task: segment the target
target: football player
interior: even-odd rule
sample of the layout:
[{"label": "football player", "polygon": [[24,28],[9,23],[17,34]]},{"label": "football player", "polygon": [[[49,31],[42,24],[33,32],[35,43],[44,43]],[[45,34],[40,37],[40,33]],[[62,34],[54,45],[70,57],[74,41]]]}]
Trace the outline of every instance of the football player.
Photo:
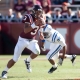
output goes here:
[{"label": "football player", "polygon": [[[64,58],[69,58],[71,60],[72,64],[73,66],[74,64],[74,62],[76,58],[76,55],[75,54],[71,55],[66,54],[65,53]],[[59,62],[58,60],[58,65],[62,65],[63,61],[62,60],[63,54],[61,53],[58,54]],[[50,42],[51,42],[50,47],[50,51],[52,49],[57,45],[57,46],[61,45],[60,44],[59,45],[57,41],[57,44],[54,42],[53,42],[49,40],[46,40]],[[44,37],[45,40],[42,40],[42,45],[41,43],[42,46],[41,48],[44,52],[46,49],[45,48],[45,44],[47,43],[45,43],[46,39]],[[46,19],[46,17],[45,20],[47,24],[45,25],[49,27],[51,25],[48,25],[48,23]],[[44,32],[45,28],[45,26],[43,30]],[[45,14],[44,16],[45,17]],[[56,30],[55,31],[56,33]],[[59,34],[60,34],[60,33],[59,32]],[[49,34],[48,33],[48,35],[49,35]],[[48,48],[48,50],[49,50],[49,49]]]},{"label": "football player", "polygon": [[[67,58],[71,60],[69,61],[71,61],[73,66],[74,66],[74,62],[76,58],[76,55],[75,54],[71,55],[65,54],[64,58],[66,59]],[[47,50],[45,46],[47,42],[44,41],[46,40],[42,40],[42,48],[41,46],[42,51],[46,51]],[[58,65],[62,65],[62,60],[61,59],[62,57],[62,53],[60,53],[58,54],[59,62],[58,60]],[[55,43],[50,43],[50,45],[57,46],[56,45]],[[49,47],[48,50],[50,49]],[[58,43],[57,45],[59,45]],[[51,47],[52,47],[53,46],[51,46]]]},{"label": "football player", "polygon": [[[41,27],[43,25],[45,25],[45,22],[41,17],[43,13],[42,7],[38,5],[34,5],[32,10],[32,14],[26,14],[23,18],[22,22],[24,23],[24,29],[22,33],[20,35],[18,39],[18,41],[15,47],[14,52],[13,58],[10,60],[9,61],[7,64],[6,68],[2,71],[2,75],[1,73],[2,78],[7,78],[7,74],[9,70],[12,66],[15,66],[13,65],[17,62],[21,55],[22,51],[26,48],[32,51],[31,55],[25,60],[26,67],[29,73],[30,72],[32,71],[30,67],[30,63],[32,59],[36,58],[40,53],[40,49],[38,43],[37,39],[36,41],[35,38],[35,37],[38,31]],[[42,35],[41,37],[43,37]]]},{"label": "football player", "polygon": [[[51,73],[57,69],[57,65],[55,61],[55,59],[58,59],[58,56],[61,49],[63,49],[63,53],[61,59],[62,63],[63,62],[65,54],[66,54],[66,47],[67,49],[65,41],[62,35],[57,31],[50,26],[52,25],[46,24],[42,31],[44,36],[44,40],[46,40],[52,43],[50,46],[50,50],[47,54],[46,56],[48,60],[50,63],[51,65],[52,63],[52,66],[48,72],[49,73]],[[54,46],[54,44],[55,44],[55,45]]]}]

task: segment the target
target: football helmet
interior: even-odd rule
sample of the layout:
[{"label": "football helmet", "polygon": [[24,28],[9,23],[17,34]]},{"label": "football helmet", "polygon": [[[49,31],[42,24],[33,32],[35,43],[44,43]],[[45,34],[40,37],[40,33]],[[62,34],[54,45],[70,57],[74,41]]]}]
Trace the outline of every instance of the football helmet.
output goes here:
[{"label": "football helmet", "polygon": [[43,11],[41,6],[39,5],[34,5],[32,9],[32,13],[36,16],[34,17],[40,17],[42,15]]},{"label": "football helmet", "polygon": [[51,36],[51,32],[52,28],[51,26],[46,24],[46,25],[43,30],[44,39],[45,38],[49,38]]}]

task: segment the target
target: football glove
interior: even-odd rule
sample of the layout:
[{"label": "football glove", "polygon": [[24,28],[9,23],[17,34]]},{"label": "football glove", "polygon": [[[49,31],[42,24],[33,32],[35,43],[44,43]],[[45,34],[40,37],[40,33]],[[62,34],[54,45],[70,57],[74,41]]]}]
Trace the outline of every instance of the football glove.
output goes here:
[{"label": "football glove", "polygon": [[46,51],[45,47],[41,47],[41,49],[42,51]]},{"label": "football glove", "polygon": [[58,65],[61,66],[62,66],[63,62],[63,58],[59,58]]}]

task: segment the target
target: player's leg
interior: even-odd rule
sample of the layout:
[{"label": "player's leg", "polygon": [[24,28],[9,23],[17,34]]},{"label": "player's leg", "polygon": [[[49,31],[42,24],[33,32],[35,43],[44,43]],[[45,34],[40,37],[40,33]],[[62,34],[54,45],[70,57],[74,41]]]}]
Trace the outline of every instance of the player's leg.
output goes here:
[{"label": "player's leg", "polygon": [[[74,55],[71,55],[65,54],[65,58],[67,58],[71,60],[71,61],[73,65],[76,58],[76,55],[72,54]],[[59,59],[62,58],[62,53],[59,54]]]},{"label": "player's leg", "polygon": [[32,52],[29,57],[25,60],[26,67],[28,72],[32,72],[32,70],[30,66],[30,62],[37,57],[40,53],[40,49],[38,43],[35,41],[34,41],[29,44],[28,49],[32,51]]},{"label": "player's leg", "polygon": [[52,45],[51,43],[52,49],[50,49],[50,50],[47,55],[48,56],[46,56],[48,60],[52,65],[52,66],[48,72],[49,73],[51,73],[57,69],[57,65],[55,61],[55,59],[58,59],[58,55],[60,54],[58,54],[62,47],[58,44],[54,44]]},{"label": "player's leg", "polygon": [[21,38],[19,38],[14,50],[14,55],[12,59],[10,60],[9,61],[7,64],[6,68],[2,71],[2,76],[1,74],[2,78],[7,78],[7,75],[6,75],[11,67],[16,63],[21,55],[22,52],[25,47],[24,48],[24,44],[22,40],[19,39]]}]

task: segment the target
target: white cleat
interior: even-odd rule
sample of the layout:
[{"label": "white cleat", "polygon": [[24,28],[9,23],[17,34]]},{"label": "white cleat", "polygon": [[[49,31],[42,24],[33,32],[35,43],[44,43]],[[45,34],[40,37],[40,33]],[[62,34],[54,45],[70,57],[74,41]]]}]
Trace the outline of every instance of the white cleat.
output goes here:
[{"label": "white cleat", "polygon": [[1,76],[3,79],[7,79],[7,71],[3,71]]},{"label": "white cleat", "polygon": [[32,71],[31,67],[30,66],[30,61],[29,63],[26,59],[25,61],[24,59],[26,67],[28,72],[31,73]]},{"label": "white cleat", "polygon": [[76,55],[72,55],[72,58],[71,60],[73,67],[75,63],[74,62],[76,58]]}]

